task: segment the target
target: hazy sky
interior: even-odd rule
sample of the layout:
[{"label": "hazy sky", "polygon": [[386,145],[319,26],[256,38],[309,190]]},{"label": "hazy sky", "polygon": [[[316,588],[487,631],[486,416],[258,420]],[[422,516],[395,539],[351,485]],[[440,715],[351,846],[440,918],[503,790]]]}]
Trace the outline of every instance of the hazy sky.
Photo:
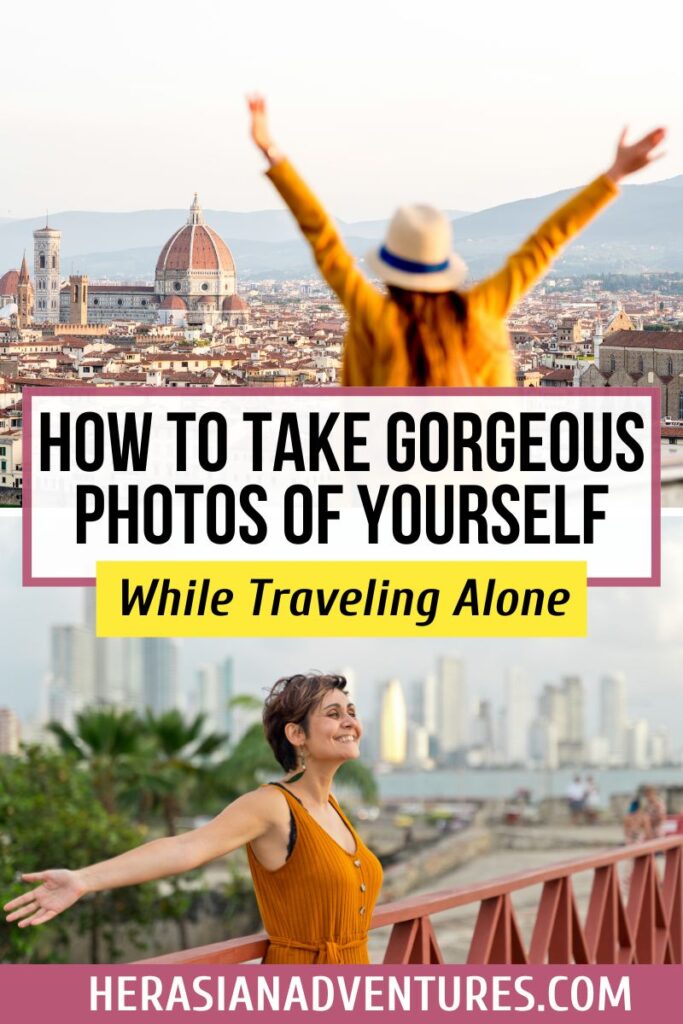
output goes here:
[{"label": "hazy sky", "polygon": [[273,133],[338,216],[348,219],[386,216],[399,202],[423,200],[448,208],[474,209],[580,184],[608,166],[619,129],[627,122],[638,132],[662,123],[670,127],[669,157],[636,180],[662,179],[683,172],[682,70],[673,4],[662,0],[618,5],[580,0],[558,7],[541,0],[491,0],[490,4],[348,0],[341,6],[305,0],[235,4],[211,0],[192,5],[176,0],[122,0],[105,11],[84,0],[35,0],[29,5],[5,4],[0,27],[3,92],[0,216],[20,217],[67,209],[121,210],[188,206],[195,189],[206,208],[245,210],[271,208],[280,203],[259,173],[263,162],[248,140],[243,94],[257,87],[271,99]]},{"label": "hazy sky", "polygon": [[[432,670],[439,654],[459,653],[465,661],[471,699],[491,698],[498,707],[502,701],[502,682],[506,668],[512,665],[523,667],[534,689],[568,674],[579,673],[585,679],[594,716],[596,686],[602,674],[621,669],[627,675],[629,715],[648,718],[653,726],[669,725],[678,746],[683,740],[683,703],[681,699],[683,651],[683,516],[663,518],[663,587],[653,588],[592,589],[589,595],[589,638],[577,640],[304,640],[189,640],[181,642],[181,682],[186,691],[194,685],[194,670],[204,662],[216,662],[231,654],[234,658],[237,690],[258,695],[279,676],[309,669],[331,670],[354,669],[354,692],[365,716],[374,706],[373,695],[376,684],[396,675],[406,684]],[[22,588],[20,584],[20,516],[14,513],[0,512],[0,634],[3,640],[0,667],[0,706],[11,706],[23,716],[32,714],[37,706],[41,682],[48,668],[50,624],[82,622],[82,591],[71,588]]]}]

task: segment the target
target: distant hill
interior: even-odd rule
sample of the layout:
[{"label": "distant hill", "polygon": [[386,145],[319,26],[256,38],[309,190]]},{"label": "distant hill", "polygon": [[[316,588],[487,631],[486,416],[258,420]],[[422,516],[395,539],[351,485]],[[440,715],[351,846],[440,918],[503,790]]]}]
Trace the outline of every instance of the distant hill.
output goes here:
[{"label": "distant hill", "polygon": [[[683,174],[658,183],[623,187],[622,195],[567,249],[557,264],[560,273],[577,274],[608,272],[638,273],[647,270],[683,271]],[[62,230],[62,273],[86,272],[94,279],[151,280],[159,251],[166,239],[186,221],[186,210],[159,210],[128,213],[67,212],[51,215],[50,223]],[[206,210],[206,221],[223,236],[235,255],[240,276],[250,278],[305,276],[312,271],[311,257],[292,218],[285,209],[244,213]],[[490,272],[555,208],[571,196],[573,189],[513,202],[472,213],[451,210],[457,248],[468,263],[474,278]],[[0,221],[0,273],[19,264],[24,249],[32,250],[32,231],[45,223],[43,218]],[[359,257],[384,234],[386,220],[338,223],[351,249]]]}]

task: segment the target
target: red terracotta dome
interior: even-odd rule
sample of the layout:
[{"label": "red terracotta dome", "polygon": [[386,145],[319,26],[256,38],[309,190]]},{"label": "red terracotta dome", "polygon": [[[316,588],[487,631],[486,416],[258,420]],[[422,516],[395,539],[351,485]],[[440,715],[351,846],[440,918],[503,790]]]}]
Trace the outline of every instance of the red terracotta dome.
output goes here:
[{"label": "red terracotta dome", "polygon": [[176,295],[171,295],[164,299],[160,307],[161,310],[180,310],[187,311],[187,304],[183,299]]},{"label": "red terracotta dome", "polygon": [[166,271],[181,272],[189,270],[202,270],[234,272],[235,266],[233,258],[228,247],[216,232],[204,223],[201,209],[196,196],[192,205],[188,222],[171,237],[162,248],[156,267],[156,274]]},{"label": "red terracotta dome", "polygon": [[18,286],[19,274],[17,270],[12,269],[6,272],[0,279],[0,295],[16,295]]},{"label": "red terracotta dome", "polygon": [[248,310],[248,305],[242,297],[236,294],[228,295],[223,301],[222,306],[223,311],[228,312],[240,312]]}]

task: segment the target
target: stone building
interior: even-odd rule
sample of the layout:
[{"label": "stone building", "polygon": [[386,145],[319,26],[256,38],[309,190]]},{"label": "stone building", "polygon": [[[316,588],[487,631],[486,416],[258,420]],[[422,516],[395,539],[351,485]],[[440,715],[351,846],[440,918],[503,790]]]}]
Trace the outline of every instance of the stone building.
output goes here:
[{"label": "stone building", "polygon": [[604,330],[605,336],[624,330],[634,330],[638,326],[624,310],[621,302],[617,301],[613,305],[610,316]]},{"label": "stone building", "polygon": [[641,330],[622,330],[606,335],[599,346],[597,366],[594,362],[580,377],[580,387],[659,387],[661,395],[661,416],[683,420],[683,331],[664,332]]},{"label": "stone building", "polygon": [[31,283],[25,255],[24,255],[18,277],[17,286],[17,327],[22,330],[28,327],[34,312],[33,305],[33,291]]},{"label": "stone building", "polygon": [[24,255],[19,271],[12,269],[3,274],[0,278],[0,309],[5,310],[5,315],[11,314],[17,317],[18,326],[27,326],[33,316],[34,308],[34,291],[29,275],[28,266]]},{"label": "stone building", "polygon": [[[245,316],[246,304],[236,294],[236,268],[231,252],[219,235],[205,222],[196,193],[186,222],[163,245],[156,265],[154,285],[122,285],[90,284],[87,288],[87,322],[91,324],[110,323],[117,320],[132,320],[148,324],[160,322],[200,326],[235,321],[237,312]],[[74,311],[75,278],[60,290],[60,321],[65,322],[82,322],[82,311]]]},{"label": "stone building", "polygon": [[61,232],[48,225],[34,232],[34,268],[35,290],[31,284],[25,258],[20,271],[12,269],[0,276],[0,308],[17,306],[17,326],[27,327],[32,318],[37,324],[60,324],[84,327],[109,324],[115,321],[134,321],[144,324],[169,323],[199,327],[222,323],[232,327],[242,325],[249,317],[248,305],[236,292],[236,268],[231,252],[221,237],[205,221],[196,193],[187,220],[164,244],[157,261],[153,285],[113,284],[90,284],[86,275],[72,275],[66,283],[61,281],[60,268]]},{"label": "stone building", "polygon": [[10,269],[0,277],[0,308],[17,303],[18,285],[19,272],[15,269]]},{"label": "stone building", "polygon": [[45,228],[33,231],[34,243],[35,312],[34,319],[39,322],[58,323],[60,319],[60,288],[61,284],[60,263],[61,231],[51,228],[46,224]]}]

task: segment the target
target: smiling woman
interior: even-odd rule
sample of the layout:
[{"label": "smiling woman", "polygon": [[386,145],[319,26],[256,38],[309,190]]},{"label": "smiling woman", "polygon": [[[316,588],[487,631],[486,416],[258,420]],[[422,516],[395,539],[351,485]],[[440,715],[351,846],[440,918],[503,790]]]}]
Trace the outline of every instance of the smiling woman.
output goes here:
[{"label": "smiling woman", "polygon": [[342,675],[308,674],[279,679],[265,701],[263,720],[267,739],[287,776],[239,798],[205,826],[174,837],[156,840],[109,860],[77,870],[54,869],[22,876],[27,881],[41,884],[6,905],[7,918],[22,927],[46,923],[88,893],[144,882],[186,872],[246,844],[258,904],[270,941],[265,963],[328,963],[359,964],[368,962],[367,937],[369,924],[382,881],[380,862],[362,841],[330,792],[334,774],[343,763],[358,757],[362,729]]}]

